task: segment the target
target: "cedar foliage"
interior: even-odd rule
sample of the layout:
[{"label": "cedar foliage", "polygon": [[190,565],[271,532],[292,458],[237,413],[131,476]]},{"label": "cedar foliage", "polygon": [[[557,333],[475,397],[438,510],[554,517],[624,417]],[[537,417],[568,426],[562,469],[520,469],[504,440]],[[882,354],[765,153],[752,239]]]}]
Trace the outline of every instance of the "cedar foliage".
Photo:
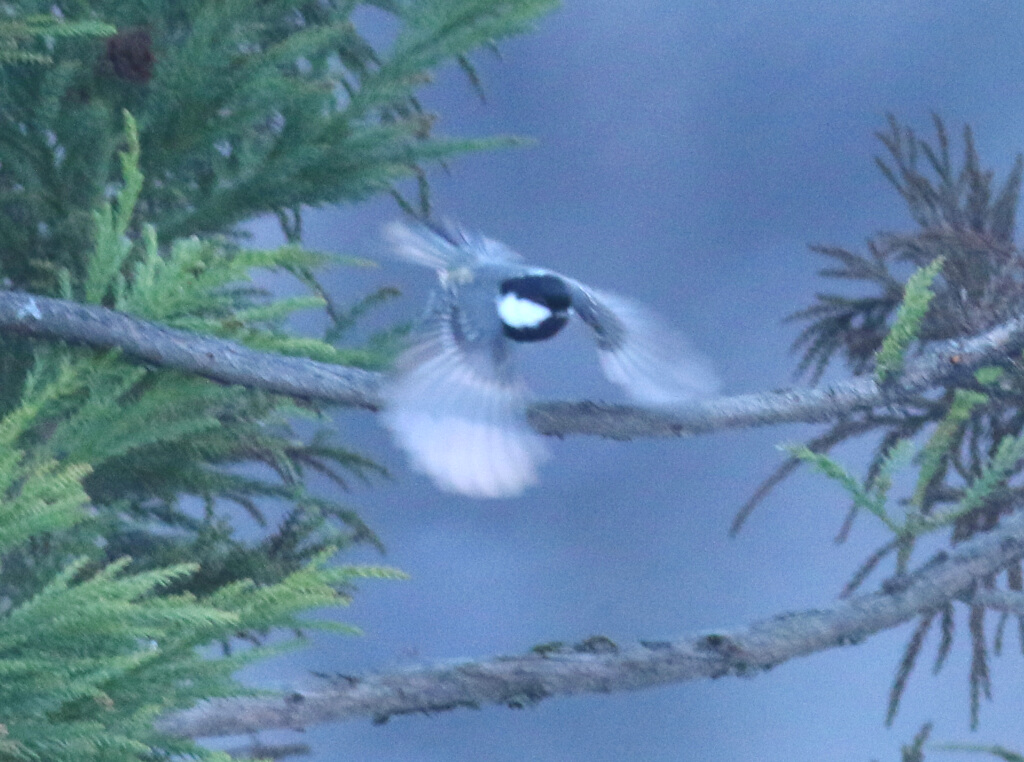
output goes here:
[{"label": "cedar foliage", "polygon": [[[875,161],[906,204],[917,229],[906,233],[885,233],[868,240],[866,254],[824,245],[811,248],[832,260],[822,276],[857,286],[857,294],[820,293],[813,304],[790,317],[806,324],[793,347],[802,354],[797,372],[817,382],[830,363],[841,361],[856,375],[871,373],[882,386],[900,371],[904,360],[931,342],[979,334],[1024,310],[1024,253],[1014,240],[1024,161],[1019,156],[1005,180],[996,185],[994,171],[983,169],[969,127],[963,133],[963,160],[956,166],[944,124],[935,116],[935,141],[928,142],[890,116],[888,130],[878,135],[888,155]],[[881,520],[892,537],[866,559],[842,592],[849,596],[887,559],[894,559],[893,580],[897,585],[922,537],[942,532],[951,546],[997,525],[1002,517],[1021,508],[1024,492],[1018,481],[1024,465],[1024,374],[1018,359],[1010,358],[1004,366],[980,369],[971,380],[911,400],[851,414],[805,445],[790,447],[790,458],[769,478],[741,510],[734,527],[738,528],[753,507],[800,463],[807,463],[845,488],[853,503],[837,539],[844,540],[855,516],[865,509]],[[982,698],[991,698],[991,656],[1003,650],[1005,629],[1013,619],[1024,652],[1024,618],[968,602],[965,633],[970,642],[969,702],[972,727],[977,726]],[[921,616],[906,645],[890,693],[887,722],[893,721],[908,682],[923,653],[927,634],[937,629],[940,637],[932,671],[939,672],[954,644],[956,613],[953,604]],[[855,477],[826,453],[840,443],[871,434],[877,443],[863,479]],[[1019,563],[981,582],[982,588],[1019,594],[1024,588],[1024,566]],[[911,467],[917,472],[908,495],[892,498],[893,474]]]},{"label": "cedar foliage", "polygon": [[[551,0],[191,1],[42,3],[25,0],[5,4],[0,33],[0,272],[3,287],[103,305],[176,327],[233,339],[254,348],[360,367],[381,367],[394,351],[387,335],[364,346],[340,346],[352,322],[391,292],[372,294],[349,308],[327,303],[316,272],[339,261],[300,247],[302,208],[389,193],[404,207],[428,210],[425,167],[466,152],[510,144],[508,139],[440,137],[415,94],[437,66],[454,61],[478,87],[468,54],[529,27]],[[357,578],[401,576],[387,568],[333,566],[327,561],[353,542],[377,541],[351,508],[307,489],[308,474],[324,474],[338,485],[382,473],[377,465],[343,445],[323,422],[323,407],[130,364],[117,355],[0,335],[0,759],[122,760],[221,756],[152,730],[154,717],[204,698],[239,693],[230,675],[262,646],[221,658],[198,657],[196,647],[270,631],[318,626],[301,615],[310,608],[345,604]],[[277,216],[291,244],[269,251],[246,249],[238,225],[262,213]],[[252,285],[256,270],[296,278],[309,294],[282,300]],[[291,314],[324,309],[330,320],[323,337],[297,337],[286,328]],[[358,14],[375,14],[396,32],[384,50],[358,32]],[[264,528],[256,538],[239,537],[234,527],[240,511]],[[413,179],[411,201],[397,183]]]}]

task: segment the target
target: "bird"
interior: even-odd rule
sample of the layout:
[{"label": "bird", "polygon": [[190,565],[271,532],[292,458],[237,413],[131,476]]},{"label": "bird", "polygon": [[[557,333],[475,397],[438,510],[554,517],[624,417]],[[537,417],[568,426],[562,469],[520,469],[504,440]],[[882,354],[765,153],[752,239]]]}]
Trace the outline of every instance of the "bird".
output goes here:
[{"label": "bird", "polygon": [[529,426],[526,415],[530,394],[514,362],[515,345],[552,340],[574,316],[587,326],[595,338],[602,373],[636,402],[657,407],[678,407],[715,394],[719,381],[710,363],[648,309],[630,299],[590,287],[556,272],[527,264],[520,255],[502,243],[451,224],[394,221],[383,232],[398,259],[435,270],[439,283],[429,298],[425,314],[383,388],[383,422],[417,471],[427,474],[441,490],[476,498],[513,498],[538,481],[538,468],[548,455],[543,439]]}]

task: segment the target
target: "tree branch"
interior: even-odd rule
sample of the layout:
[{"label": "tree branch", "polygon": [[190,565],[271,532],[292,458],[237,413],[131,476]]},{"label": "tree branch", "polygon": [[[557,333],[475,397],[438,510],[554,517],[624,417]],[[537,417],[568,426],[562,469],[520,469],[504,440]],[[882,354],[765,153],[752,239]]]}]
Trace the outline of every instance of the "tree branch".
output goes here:
[{"label": "tree branch", "polygon": [[330,679],[326,686],[281,696],[219,700],[159,720],[158,728],[179,737],[200,737],[248,733],[271,728],[303,728],[317,723],[371,717],[380,722],[398,714],[427,713],[493,703],[519,707],[550,697],[641,689],[671,683],[730,675],[753,675],[799,656],[854,643],[970,594],[976,582],[1024,556],[1024,516],[1024,512],[1009,516],[1000,527],[962,543],[953,554],[941,553],[912,574],[887,582],[880,592],[853,597],[824,608],[777,616],[736,630],[687,636],[672,642],[644,642],[622,646],[600,636],[575,645],[552,644],[523,655],[476,660],[459,660],[417,666],[391,673]]},{"label": "tree branch", "polygon": [[977,589],[972,592],[961,596],[961,600],[968,605],[979,606],[1017,616],[1024,616],[1024,592],[1008,590],[992,589]]},{"label": "tree branch", "polygon": [[380,374],[337,365],[253,350],[233,342],[158,325],[123,313],[101,307],[11,291],[0,291],[0,330],[29,337],[65,341],[101,349],[118,349],[130,357],[154,365],[205,377],[226,384],[235,384],[294,397],[320,400],[376,410],[380,405]]},{"label": "tree branch", "polygon": [[[869,376],[816,389],[795,389],[719,398],[672,411],[594,402],[538,402],[529,407],[530,424],[541,434],[556,436],[583,434],[623,440],[645,437],[667,437],[793,422],[826,422],[879,406],[894,405],[911,395],[954,379],[969,379],[971,372],[984,364],[1004,364],[1024,348],[1024,317],[1018,317],[973,338],[942,343],[922,353],[896,378],[882,387]],[[290,396],[379,410],[382,375],[372,372],[253,350],[228,341],[161,326],[113,310],[12,291],[0,291],[0,330],[31,337],[83,344],[100,349],[119,349],[128,356],[156,366],[180,370],[230,384],[236,384]]]}]

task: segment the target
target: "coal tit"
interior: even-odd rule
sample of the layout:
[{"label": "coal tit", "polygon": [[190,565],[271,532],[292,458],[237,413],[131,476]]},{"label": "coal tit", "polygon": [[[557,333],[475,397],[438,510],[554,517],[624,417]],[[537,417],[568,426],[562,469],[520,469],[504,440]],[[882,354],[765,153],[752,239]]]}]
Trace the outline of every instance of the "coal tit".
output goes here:
[{"label": "coal tit", "polygon": [[554,272],[525,264],[519,255],[497,241],[459,229],[394,222],[384,232],[399,258],[436,270],[440,281],[411,346],[402,356],[384,390],[384,422],[417,469],[428,474],[442,489],[475,497],[505,497],[515,495],[537,480],[536,468],[547,452],[541,438],[526,421],[527,391],[511,361],[514,344],[551,339],[576,315],[594,332],[603,373],[639,403],[676,406],[715,393],[718,382],[708,363],[645,309],[624,298],[596,290]]}]

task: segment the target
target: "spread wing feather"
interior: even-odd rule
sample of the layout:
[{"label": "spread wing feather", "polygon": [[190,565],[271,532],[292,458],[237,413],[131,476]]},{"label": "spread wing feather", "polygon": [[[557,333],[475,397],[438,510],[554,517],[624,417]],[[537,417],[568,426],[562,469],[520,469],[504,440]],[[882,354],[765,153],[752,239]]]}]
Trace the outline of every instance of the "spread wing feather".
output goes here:
[{"label": "spread wing feather", "polygon": [[659,406],[681,405],[716,393],[720,384],[709,362],[689,346],[685,339],[666,326],[656,315],[637,303],[617,295],[589,288],[567,277],[574,311],[594,331],[602,370],[608,379],[621,387],[636,401]]},{"label": "spread wing feather", "polygon": [[434,269],[440,272],[487,262],[496,263],[522,262],[521,256],[500,242],[472,232],[466,231],[453,224],[433,226],[422,223],[408,223],[396,221],[385,226],[384,233],[394,252],[401,258],[409,262]]},{"label": "spread wing feather", "polygon": [[432,477],[441,488],[474,497],[496,498],[516,495],[537,480],[537,465],[547,454],[541,438],[529,428],[525,418],[526,390],[512,369],[503,337],[473,341],[459,325],[459,312],[449,302],[428,320],[416,344],[401,357],[397,374],[385,391],[384,421],[410,457],[414,467]]}]

